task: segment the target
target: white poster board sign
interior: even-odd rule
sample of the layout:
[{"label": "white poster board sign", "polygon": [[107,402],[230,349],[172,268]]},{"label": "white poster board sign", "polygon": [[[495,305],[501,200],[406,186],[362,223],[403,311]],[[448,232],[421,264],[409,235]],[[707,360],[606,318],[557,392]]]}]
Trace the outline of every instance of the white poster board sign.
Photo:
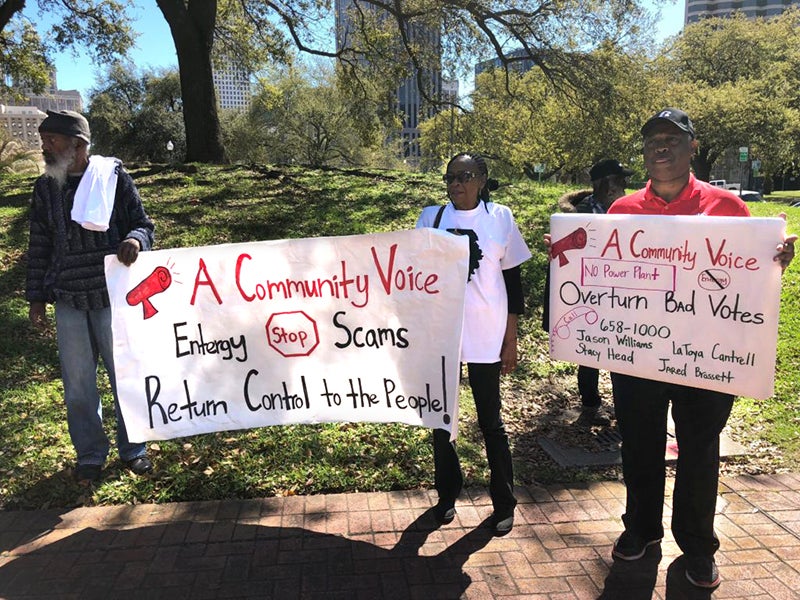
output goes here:
[{"label": "white poster board sign", "polygon": [[116,380],[119,399],[131,441],[159,440],[203,433],[291,423],[349,422],[399,422],[456,432],[458,419],[459,352],[468,264],[468,238],[428,229],[381,234],[262,242],[143,252],[129,269],[112,256],[106,258],[106,273],[112,310]]},{"label": "white poster board sign", "polygon": [[780,218],[757,218],[560,214],[551,216],[550,307],[550,334],[552,358],[631,375],[762,399],[773,394],[780,293],[781,266],[773,260],[786,223]]}]

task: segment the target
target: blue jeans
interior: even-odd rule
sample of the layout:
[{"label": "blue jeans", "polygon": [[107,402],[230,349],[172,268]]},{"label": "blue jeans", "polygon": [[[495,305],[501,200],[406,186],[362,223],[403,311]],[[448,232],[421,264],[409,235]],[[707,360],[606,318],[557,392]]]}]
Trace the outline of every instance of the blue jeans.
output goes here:
[{"label": "blue jeans", "polygon": [[145,444],[129,442],[117,397],[113,357],[113,346],[110,308],[86,311],[75,309],[62,303],[56,303],[55,310],[58,349],[61,366],[69,433],[76,452],[78,464],[104,464],[109,451],[109,440],[103,428],[102,417],[102,406],[97,384],[98,357],[102,357],[108,373],[113,394],[117,421],[117,445],[120,457],[124,462],[146,454]]}]

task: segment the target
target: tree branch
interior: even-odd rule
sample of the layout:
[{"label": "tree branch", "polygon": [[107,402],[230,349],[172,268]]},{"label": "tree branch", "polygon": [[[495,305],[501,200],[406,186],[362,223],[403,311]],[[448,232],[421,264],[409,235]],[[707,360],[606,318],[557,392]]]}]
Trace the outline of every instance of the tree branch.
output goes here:
[{"label": "tree branch", "polygon": [[3,31],[15,14],[21,12],[25,6],[25,0],[5,0],[0,6],[0,31]]}]

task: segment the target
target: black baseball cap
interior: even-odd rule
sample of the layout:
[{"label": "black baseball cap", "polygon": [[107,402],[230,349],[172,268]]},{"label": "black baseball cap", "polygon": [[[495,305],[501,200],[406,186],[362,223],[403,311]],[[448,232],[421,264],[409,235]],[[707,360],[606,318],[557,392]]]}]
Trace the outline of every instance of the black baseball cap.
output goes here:
[{"label": "black baseball cap", "polygon": [[47,110],[47,116],[41,123],[38,129],[40,133],[54,133],[81,139],[87,143],[91,142],[91,133],[87,119],[82,115],[74,111],[66,110],[55,111],[51,110]]},{"label": "black baseball cap", "polygon": [[668,122],[685,132],[690,134],[691,138],[695,138],[695,134],[694,127],[687,113],[677,108],[668,107],[663,109],[648,119],[641,129],[641,134],[646,137],[650,129],[657,124],[661,122]]},{"label": "black baseball cap", "polygon": [[603,159],[594,164],[591,168],[589,172],[591,180],[598,180],[604,177],[615,175],[627,177],[633,174],[633,171],[623,166],[618,160],[612,159]]}]

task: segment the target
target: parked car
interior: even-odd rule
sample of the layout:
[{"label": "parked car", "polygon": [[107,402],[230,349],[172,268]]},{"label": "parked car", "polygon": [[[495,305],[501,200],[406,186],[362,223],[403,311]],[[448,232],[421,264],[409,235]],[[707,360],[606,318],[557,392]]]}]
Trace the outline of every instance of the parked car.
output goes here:
[{"label": "parked car", "polygon": [[751,190],[742,190],[741,193],[736,192],[744,202],[760,202],[764,201],[763,196],[759,192]]},{"label": "parked car", "polygon": [[764,201],[763,197],[760,192],[752,190],[740,190],[741,184],[735,183],[729,183],[725,180],[709,180],[710,184],[733,192],[739,196],[744,202],[759,202]]}]

